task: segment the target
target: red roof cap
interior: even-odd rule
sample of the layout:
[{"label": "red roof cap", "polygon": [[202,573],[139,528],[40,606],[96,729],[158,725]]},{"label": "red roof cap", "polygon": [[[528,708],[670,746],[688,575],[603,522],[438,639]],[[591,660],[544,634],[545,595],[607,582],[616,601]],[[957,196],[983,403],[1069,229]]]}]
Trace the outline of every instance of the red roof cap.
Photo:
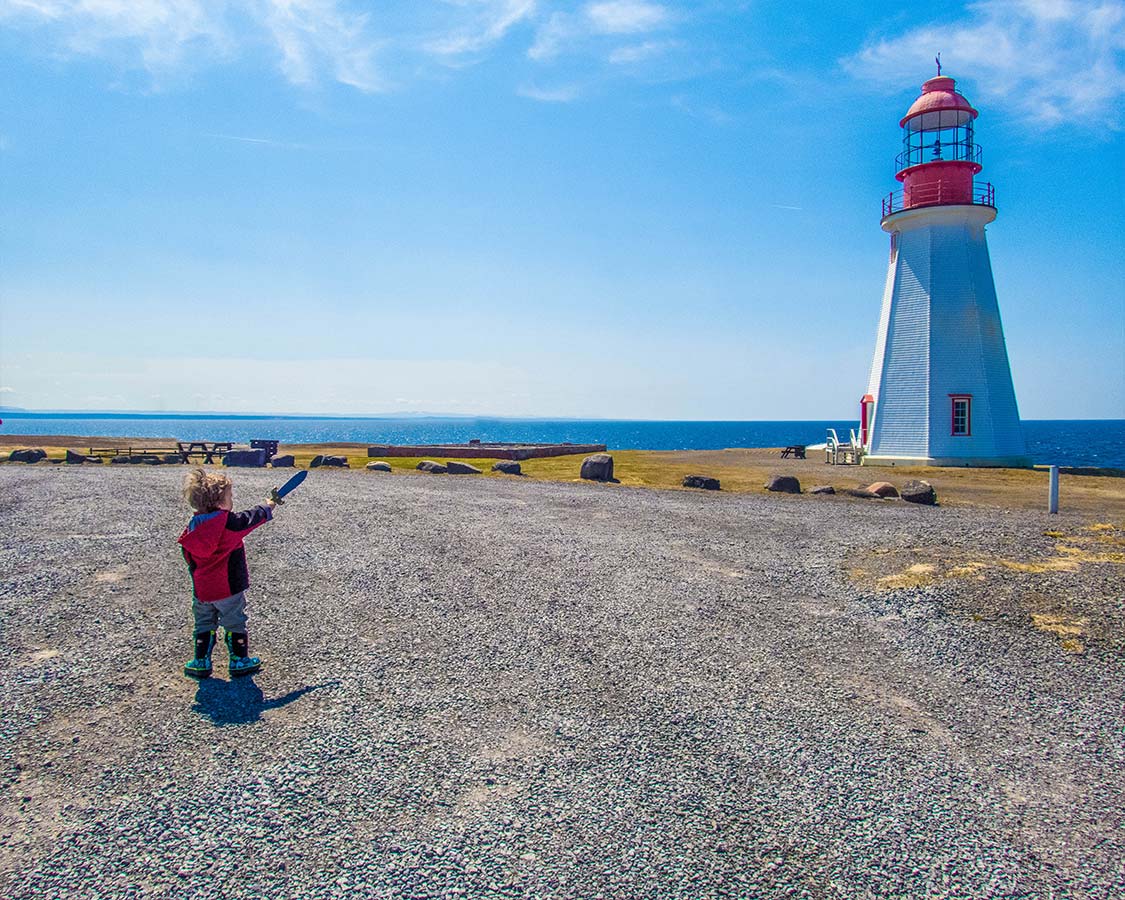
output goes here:
[{"label": "red roof cap", "polygon": [[979,113],[960,92],[955,90],[955,80],[951,77],[939,75],[928,80],[922,86],[922,94],[916,99],[900,122],[900,127],[914,117],[925,113],[943,110],[959,110],[967,113],[970,118],[975,118]]}]

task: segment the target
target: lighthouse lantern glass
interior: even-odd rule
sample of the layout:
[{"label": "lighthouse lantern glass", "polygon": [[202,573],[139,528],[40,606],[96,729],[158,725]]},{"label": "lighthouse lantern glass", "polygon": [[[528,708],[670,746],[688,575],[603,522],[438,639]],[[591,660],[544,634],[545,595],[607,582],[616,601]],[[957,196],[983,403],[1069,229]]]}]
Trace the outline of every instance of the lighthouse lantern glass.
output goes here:
[{"label": "lighthouse lantern glass", "polygon": [[903,124],[903,151],[895,161],[899,171],[910,167],[940,160],[980,162],[981,152],[974,140],[972,115],[963,110],[949,109],[928,112],[915,116]]}]

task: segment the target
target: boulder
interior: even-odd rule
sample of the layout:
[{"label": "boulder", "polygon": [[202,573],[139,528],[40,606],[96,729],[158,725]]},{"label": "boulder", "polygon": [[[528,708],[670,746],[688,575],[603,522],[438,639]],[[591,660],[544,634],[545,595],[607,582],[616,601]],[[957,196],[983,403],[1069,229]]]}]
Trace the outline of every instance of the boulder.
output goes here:
[{"label": "boulder", "polygon": [[183,464],[184,460],[180,454],[176,453],[177,454],[167,454],[163,456],[163,461],[168,464]]},{"label": "boulder", "polygon": [[862,488],[858,488],[856,489],[849,489],[846,493],[850,496],[862,499],[875,500],[883,499],[880,495]]},{"label": "boulder", "polygon": [[9,461],[33,464],[45,459],[47,455],[45,451],[39,448],[31,449],[19,449],[12,451],[9,455]]},{"label": "boulder", "polygon": [[912,480],[904,484],[900,492],[902,499],[908,502],[926,505],[936,505],[937,501],[935,490],[929,482],[922,480]]},{"label": "boulder", "polygon": [[613,459],[611,455],[603,453],[598,453],[585,458],[581,465],[580,475],[582,479],[608,482],[614,480]]},{"label": "boulder", "polygon": [[811,494],[825,494],[832,495],[836,493],[835,488],[830,485],[815,486],[808,492]]},{"label": "boulder", "polygon": [[448,474],[481,474],[482,470],[474,466],[467,463],[455,461],[447,461],[445,464]]},{"label": "boulder", "polygon": [[767,491],[797,494],[801,493],[801,487],[799,481],[796,477],[789,475],[773,475],[764,487]]},{"label": "boulder", "polygon": [[232,467],[265,467],[267,460],[266,450],[258,448],[246,450],[230,450],[222,456],[222,465]]},{"label": "boulder", "polygon": [[685,475],[681,483],[685,487],[716,491],[720,490],[720,482],[718,479],[696,474]]},{"label": "boulder", "polygon": [[439,462],[428,460],[423,460],[418,463],[416,468],[420,471],[426,472],[432,474],[443,474],[447,472],[447,467]]},{"label": "boulder", "polygon": [[274,456],[271,460],[271,464],[273,468],[287,468],[295,466],[295,459],[293,455],[282,455],[280,456]]},{"label": "boulder", "polygon": [[493,464],[492,471],[514,475],[522,475],[521,464],[514,460],[501,460]]},{"label": "boulder", "polygon": [[66,450],[65,462],[68,464],[82,464],[86,462],[87,458],[85,455],[69,449]]},{"label": "boulder", "polygon": [[389,463],[382,461],[375,461],[367,464],[365,468],[370,471],[391,472],[392,468]]},{"label": "boulder", "polygon": [[164,463],[164,459],[160,456],[153,454],[144,454],[136,458],[139,463],[149,465],[160,465]]},{"label": "boulder", "polygon": [[347,458],[343,456],[324,455],[321,465],[325,467],[333,467],[350,468]]},{"label": "boulder", "polygon": [[110,458],[110,464],[127,464],[132,462],[132,458],[128,456],[122,455],[117,455]]},{"label": "boulder", "polygon": [[310,462],[310,468],[314,468],[321,467],[324,463],[325,455],[316,455]]},{"label": "boulder", "polygon": [[868,484],[864,489],[883,498],[897,498],[900,494],[893,484],[883,481]]}]

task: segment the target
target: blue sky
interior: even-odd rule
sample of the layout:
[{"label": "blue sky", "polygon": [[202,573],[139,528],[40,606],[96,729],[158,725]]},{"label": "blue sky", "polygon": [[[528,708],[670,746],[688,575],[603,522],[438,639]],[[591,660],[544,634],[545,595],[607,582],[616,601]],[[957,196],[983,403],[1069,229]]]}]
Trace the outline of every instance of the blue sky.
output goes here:
[{"label": "blue sky", "polygon": [[36,408],[365,413],[414,410],[523,416],[736,419],[852,417],[867,383],[889,243],[879,226],[880,198],[893,189],[900,119],[941,52],[945,70],[981,111],[977,132],[1000,212],[988,235],[1021,414],[1028,418],[1125,417],[1125,2],[987,0],[963,4],[845,3],[486,0],[386,3],[339,0],[0,0],[0,404]]}]

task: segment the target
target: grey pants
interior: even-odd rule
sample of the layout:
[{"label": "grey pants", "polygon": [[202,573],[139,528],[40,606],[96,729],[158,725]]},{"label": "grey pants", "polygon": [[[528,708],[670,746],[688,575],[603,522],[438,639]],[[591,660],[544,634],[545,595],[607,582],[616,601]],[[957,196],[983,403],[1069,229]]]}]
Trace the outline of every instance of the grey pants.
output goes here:
[{"label": "grey pants", "polygon": [[195,634],[213,631],[220,625],[228,632],[245,633],[247,620],[244,591],[230,597],[213,602],[201,602],[193,597],[192,608],[195,625]]}]

